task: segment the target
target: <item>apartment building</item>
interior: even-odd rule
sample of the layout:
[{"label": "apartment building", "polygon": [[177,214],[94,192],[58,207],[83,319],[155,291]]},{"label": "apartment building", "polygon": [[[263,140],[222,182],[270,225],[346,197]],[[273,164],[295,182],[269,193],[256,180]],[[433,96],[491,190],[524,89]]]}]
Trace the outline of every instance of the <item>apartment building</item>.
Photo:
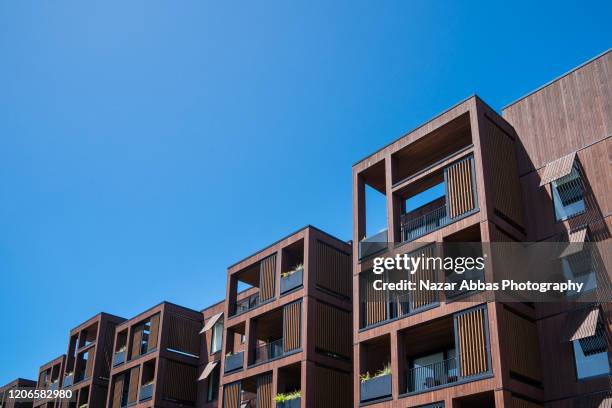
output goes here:
[{"label": "apartment building", "polygon": [[[353,403],[351,387],[352,368],[351,353],[352,324],[351,301],[351,245],[309,225],[228,268],[227,276],[227,291],[224,310],[225,319],[222,353],[219,408],[324,407],[351,407]],[[242,299],[238,298],[239,288],[247,288]]]},{"label": "apartment building", "polygon": [[13,381],[0,387],[0,408],[31,408],[33,405],[31,401],[21,400],[16,400],[8,397],[11,390],[26,388],[32,388],[36,386],[36,382],[31,380],[20,378],[18,378]]},{"label": "apartment building", "polygon": [[[505,108],[503,118],[476,96],[470,97],[376,152],[353,165],[353,237],[354,383],[355,406],[390,407],[527,407],[610,406],[610,316],[605,307],[564,302],[548,304],[485,302],[478,295],[454,299],[450,293],[413,292],[399,298],[371,290],[374,254],[433,254],[437,247],[430,243],[541,241],[548,240],[608,242],[610,225],[610,166],[612,123],[612,53],[608,52]],[[379,232],[367,226],[367,202],[377,198],[385,204],[387,228]],[[418,270],[416,278],[446,279],[437,270]],[[489,259],[484,275],[490,279],[492,266]]]},{"label": "apartment building", "polygon": [[[61,383],[64,373],[64,367],[66,359],[66,355],[62,355],[42,365],[39,369],[38,377],[36,385],[36,389],[41,390],[48,390],[52,391],[61,389]],[[50,408],[59,408],[61,404],[60,399],[34,399],[33,407]]]},{"label": "apartment building", "polygon": [[109,384],[111,364],[113,357],[112,352],[116,326],[126,319],[105,313],[100,313],[70,331],[68,349],[66,356],[65,365],[62,383],[62,388],[72,391],[73,397],[69,400],[63,400],[62,406],[85,408],[104,408]]},{"label": "apartment building", "polygon": [[[200,331],[202,338],[202,342],[198,372],[197,387],[198,385],[198,399],[196,404],[198,408],[217,408],[219,403],[219,394],[221,372],[222,356],[222,350],[224,331],[224,314],[225,302],[221,301],[203,310],[202,314],[204,325]],[[238,294],[238,301],[246,298],[247,294],[243,292]]]}]

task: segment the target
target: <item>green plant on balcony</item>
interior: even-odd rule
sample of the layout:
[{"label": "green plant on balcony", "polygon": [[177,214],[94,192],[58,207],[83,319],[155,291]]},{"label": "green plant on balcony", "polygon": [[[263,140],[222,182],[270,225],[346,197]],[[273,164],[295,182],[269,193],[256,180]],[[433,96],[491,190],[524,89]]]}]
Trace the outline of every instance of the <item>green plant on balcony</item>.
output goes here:
[{"label": "green plant on balcony", "polygon": [[275,403],[284,403],[284,402],[296,399],[301,398],[301,392],[302,391],[299,390],[288,393],[281,393],[277,394],[274,398]]},{"label": "green plant on balcony", "polygon": [[366,382],[376,378],[382,377],[391,374],[391,369],[390,362],[383,367],[383,369],[379,370],[372,375],[371,375],[368,370],[366,373],[360,375],[360,382]]},{"label": "green plant on balcony", "polygon": [[303,263],[298,263],[292,270],[285,272],[281,273],[281,276],[284,278],[290,276],[296,272],[303,269]]}]

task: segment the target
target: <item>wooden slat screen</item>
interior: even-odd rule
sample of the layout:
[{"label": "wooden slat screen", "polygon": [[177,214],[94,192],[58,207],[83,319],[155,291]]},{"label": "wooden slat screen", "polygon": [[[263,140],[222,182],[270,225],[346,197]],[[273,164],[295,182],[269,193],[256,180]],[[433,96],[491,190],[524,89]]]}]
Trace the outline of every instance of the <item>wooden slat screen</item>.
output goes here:
[{"label": "wooden slat screen", "polygon": [[196,401],[197,397],[197,367],[191,365],[178,362],[171,360],[165,360],[165,371],[164,380],[162,384],[163,391],[162,392],[164,399],[192,403]]},{"label": "wooden slat screen", "polygon": [[104,345],[102,350],[103,354],[104,363],[102,367],[98,367],[98,376],[106,378],[110,378],[110,369],[112,365],[113,356],[114,352],[113,348],[115,333],[116,324],[108,323],[106,329],[102,343]]},{"label": "wooden slat screen", "polygon": [[507,309],[504,309],[504,336],[507,340],[506,345],[506,351],[510,370],[522,376],[530,378],[537,381],[541,381],[541,373],[540,354],[537,329],[536,324],[522,317]]},{"label": "wooden slat screen", "polygon": [[387,320],[387,292],[374,290],[373,285],[373,281],[380,278],[371,271],[365,271],[360,274],[360,301],[362,304],[362,320],[364,327],[372,325]]},{"label": "wooden slat screen", "polygon": [[288,304],[283,307],[283,327],[284,347],[284,351],[287,352],[301,348],[301,301]]},{"label": "wooden slat screen", "polygon": [[569,174],[572,170],[573,165],[576,158],[576,153],[575,151],[547,164],[543,172],[540,183],[540,187],[550,183],[556,180]]},{"label": "wooden slat screen", "polygon": [[166,348],[198,356],[199,355],[200,339],[199,333],[201,326],[201,322],[197,321],[176,313],[172,313],[167,316],[167,323],[169,327],[168,332],[168,344]]},{"label": "wooden slat screen", "polygon": [[518,175],[518,168],[514,145],[514,141],[505,132],[489,119],[487,117],[486,121],[487,137],[485,138],[489,171],[487,173],[491,179],[491,183],[493,202],[495,209],[521,226],[523,222],[521,188]]},{"label": "wooden slat screen", "polygon": [[260,287],[259,296],[261,301],[265,301],[273,298],[275,294],[276,261],[276,253],[260,261]]},{"label": "wooden slat screen", "polygon": [[484,306],[469,311],[460,313],[455,316],[457,332],[457,340],[459,347],[459,359],[461,376],[465,377],[475,375],[489,371],[488,360],[488,351],[486,335],[486,314]]},{"label": "wooden slat screen", "polygon": [[140,376],[140,366],[135,366],[130,371],[129,383],[128,396],[128,404],[135,403],[138,399],[138,392]]},{"label": "wooden slat screen", "polygon": [[157,314],[151,317],[149,338],[147,347],[147,351],[151,351],[157,348],[159,335],[160,320],[160,316],[161,315]]},{"label": "wooden slat screen", "polygon": [[316,341],[315,345],[318,349],[336,354],[343,357],[350,358],[352,351],[352,322],[350,313],[333,306],[317,301],[315,306],[316,310]]},{"label": "wooden slat screen", "polygon": [[[419,290],[419,282],[428,280],[432,282],[436,282],[436,272],[434,268],[428,269],[421,267],[413,274],[409,274],[409,280],[416,284],[417,289],[409,292],[410,296],[410,311],[412,311],[436,302],[437,298],[436,291],[430,290]],[[435,245],[430,245],[410,254],[411,257],[420,257],[422,253],[427,258],[434,257]],[[405,302],[400,302],[401,306]],[[407,312],[402,309],[402,313]]]},{"label": "wooden slat screen", "polygon": [[514,396],[512,396],[510,400],[510,408],[541,408],[544,406],[533,402]]},{"label": "wooden slat screen", "polygon": [[317,240],[316,244],[315,263],[315,272],[317,285],[330,291],[346,297],[351,297],[351,258],[348,254],[344,253],[321,241]]},{"label": "wooden slat screen", "polygon": [[352,397],[352,384],[350,374],[320,366],[315,366],[314,387],[314,402],[313,406],[316,408],[352,408],[353,404]]},{"label": "wooden slat screen", "polygon": [[234,383],[224,385],[223,406],[225,408],[240,408],[241,398],[240,399],[241,385],[239,381]]},{"label": "wooden slat screen", "polygon": [[131,353],[130,355],[132,359],[135,358],[140,355],[142,340],[143,331],[143,327],[140,323],[139,325],[134,327],[133,330]]},{"label": "wooden slat screen", "polygon": [[91,378],[93,374],[93,370],[95,359],[95,355],[96,347],[94,346],[88,350],[87,360],[85,368],[85,378]]},{"label": "wooden slat screen", "polygon": [[111,408],[121,408],[121,403],[123,392],[124,382],[125,378],[125,374],[120,374],[114,379],[113,388],[113,395],[112,404]]},{"label": "wooden slat screen", "polygon": [[260,375],[257,379],[257,408],[273,408],[272,383],[272,374],[270,373],[268,374]]},{"label": "wooden slat screen", "polygon": [[446,175],[447,202],[449,214],[448,215],[451,219],[464,214],[476,208],[473,191],[472,157],[453,164],[445,169]]}]

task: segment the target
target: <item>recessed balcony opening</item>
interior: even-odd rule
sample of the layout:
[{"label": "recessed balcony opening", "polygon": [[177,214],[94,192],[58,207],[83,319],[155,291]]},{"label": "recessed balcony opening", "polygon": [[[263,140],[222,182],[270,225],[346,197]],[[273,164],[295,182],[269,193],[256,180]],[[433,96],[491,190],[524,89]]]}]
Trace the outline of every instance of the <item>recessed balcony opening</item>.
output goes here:
[{"label": "recessed balcony opening", "polygon": [[254,319],[251,323],[253,326],[252,338],[250,339],[250,345],[253,351],[252,358],[251,365],[258,364],[283,356],[283,313],[282,309],[278,309]]},{"label": "recessed balcony opening", "polygon": [[60,364],[57,364],[52,367],[50,375],[50,389],[54,390],[59,388],[60,372],[60,368],[61,368]]},{"label": "recessed balcony opening", "polygon": [[364,224],[359,227],[363,232],[363,236],[359,237],[359,255],[360,259],[366,258],[384,250],[387,248],[386,242],[388,241],[387,230],[387,206],[386,191],[385,164],[384,160],[359,173],[359,177],[363,180],[364,186],[363,195],[364,197],[363,204],[366,208],[361,208],[362,213],[361,222]]},{"label": "recessed balcony opening", "polygon": [[[470,258],[475,259],[483,256],[483,249],[481,237],[480,225],[476,224],[461,230],[444,238],[444,256],[455,259],[460,258]],[[447,300],[451,300],[457,297],[473,292],[468,290],[461,290],[460,286],[463,281],[484,281],[485,277],[483,269],[478,269],[475,264],[470,267],[471,268],[465,268],[462,274],[452,270],[445,271],[445,282],[455,283],[455,288],[452,290],[447,290],[445,293]]]},{"label": "recessed balcony opening", "polygon": [[246,326],[244,322],[240,323],[240,324],[227,328],[226,332],[225,345],[226,354],[224,358],[224,373],[229,373],[243,369],[244,355],[242,341],[246,336],[245,328]]},{"label": "recessed balcony opening", "polygon": [[446,158],[472,145],[472,137],[469,116],[468,112],[420,139],[415,142],[408,145],[394,154],[392,157],[395,169],[393,173],[393,183],[394,185],[412,177],[425,170],[434,166]]},{"label": "recessed balcony opening", "polygon": [[299,408],[301,403],[301,366],[299,362],[279,369],[278,374],[277,393],[274,398],[276,403],[276,408]]},{"label": "recessed balcony opening", "polygon": [[127,339],[128,333],[127,328],[118,333],[117,336],[114,353],[113,362],[113,366],[120,365],[126,361],[127,343]]},{"label": "recessed balcony opening", "polygon": [[473,156],[467,156],[403,187],[394,192],[394,199],[398,204],[400,212],[399,221],[399,236],[402,242],[412,241],[441,228],[476,211],[478,207],[477,202],[473,160]]},{"label": "recessed balcony opening", "polygon": [[[264,303],[271,301],[275,297],[276,267],[276,254],[273,254],[250,266],[232,275],[230,279],[230,291],[232,299],[230,301],[230,315],[238,315],[246,312]],[[238,293],[254,288],[253,293],[245,298],[238,300]]]},{"label": "recessed balcony opening", "polygon": [[79,348],[86,347],[94,343],[96,339],[98,327],[98,323],[96,323],[81,331],[79,339]]},{"label": "recessed balcony opening", "polygon": [[257,377],[249,377],[242,380],[240,384],[241,384],[241,388],[240,401],[241,401],[240,408],[257,408]]},{"label": "recessed balcony opening", "polygon": [[82,352],[78,353],[76,363],[74,378],[74,383],[79,382],[90,378],[92,373],[93,361],[95,350],[95,348],[90,348]]},{"label": "recessed balcony opening", "polygon": [[280,293],[282,294],[287,293],[300,287],[302,288],[304,271],[304,240],[302,239],[282,249],[282,258],[280,286]]},{"label": "recessed balcony opening", "polygon": [[497,405],[495,405],[494,391],[489,391],[487,392],[471,395],[465,397],[457,398],[453,400],[453,408],[493,408]]},{"label": "recessed balcony opening", "polygon": [[89,392],[89,386],[88,386],[81,389],[78,394],[78,400],[77,407],[80,408],[87,408],[88,406]]},{"label": "recessed balcony opening", "polygon": [[386,335],[361,343],[360,346],[360,402],[370,402],[391,397],[391,355],[390,336]]},{"label": "recessed balcony opening", "polygon": [[147,361],[143,364],[142,373],[142,377],[139,395],[139,401],[143,401],[151,399],[153,395],[153,391],[155,378],[155,359]]}]

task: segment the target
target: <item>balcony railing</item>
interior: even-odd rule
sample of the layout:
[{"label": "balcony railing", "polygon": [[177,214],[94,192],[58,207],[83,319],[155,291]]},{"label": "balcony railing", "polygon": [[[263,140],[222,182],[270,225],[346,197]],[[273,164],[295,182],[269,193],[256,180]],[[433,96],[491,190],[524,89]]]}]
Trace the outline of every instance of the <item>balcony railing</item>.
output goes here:
[{"label": "balcony railing", "polygon": [[401,217],[401,235],[403,242],[411,241],[436,230],[441,228],[450,223],[450,219],[447,214],[447,210],[446,205],[443,205],[425,214],[415,217],[410,214],[403,214]]},{"label": "balcony railing", "polygon": [[359,259],[363,259],[367,257],[371,256],[377,253],[381,252],[387,248],[388,235],[388,231],[389,230],[385,229],[373,235],[362,239],[359,243]]},{"label": "balcony railing", "polygon": [[412,368],[408,370],[408,376],[407,380],[408,388],[407,392],[419,392],[431,388],[450,384],[458,381],[457,363],[454,357],[431,364]]},{"label": "balcony railing", "polygon": [[280,289],[281,293],[285,293],[290,291],[303,285],[303,268],[301,268],[284,275],[286,276],[281,276]]},{"label": "balcony railing", "polygon": [[142,385],[141,388],[139,396],[139,401],[143,401],[152,398],[154,384],[152,383],[147,383],[149,384]]},{"label": "balcony railing", "polygon": [[67,374],[64,378],[62,386],[64,388],[68,387],[73,385],[74,381],[74,373]]},{"label": "balcony railing", "polygon": [[253,364],[257,364],[274,359],[283,355],[283,338],[276,340],[257,347],[255,348],[254,359]]},{"label": "balcony railing", "polygon": [[49,389],[50,390],[57,390],[59,387],[59,379],[56,379],[55,381],[50,384]]},{"label": "balcony railing", "polygon": [[232,304],[231,312],[232,316],[239,315],[248,311],[258,306],[259,304],[259,293],[255,293],[245,298],[240,300]]},{"label": "balcony railing", "polygon": [[116,366],[121,364],[125,362],[126,355],[126,351],[124,350],[120,351],[115,352],[113,362],[113,366]]},{"label": "balcony railing", "polygon": [[225,357],[224,366],[224,373],[226,373],[241,369],[243,368],[244,352],[236,352],[238,353],[228,355]]}]

